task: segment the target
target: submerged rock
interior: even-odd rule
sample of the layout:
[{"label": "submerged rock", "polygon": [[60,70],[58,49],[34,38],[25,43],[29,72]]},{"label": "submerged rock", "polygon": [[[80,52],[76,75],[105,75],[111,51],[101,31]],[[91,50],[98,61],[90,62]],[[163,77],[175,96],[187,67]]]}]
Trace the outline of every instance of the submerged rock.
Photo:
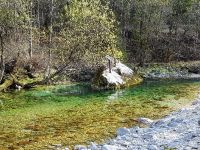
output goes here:
[{"label": "submerged rock", "polygon": [[95,89],[113,89],[126,87],[137,84],[141,83],[144,80],[138,76],[134,74],[133,70],[128,67],[120,62],[117,62],[114,67],[110,68],[106,68],[105,66],[100,67],[97,72],[95,77],[92,82],[92,87]]},{"label": "submerged rock", "polygon": [[2,100],[0,100],[0,106],[3,106],[4,104]]},{"label": "submerged rock", "polygon": [[139,117],[138,122],[142,123],[146,125],[151,125],[154,121],[150,119],[146,118],[140,118]]}]

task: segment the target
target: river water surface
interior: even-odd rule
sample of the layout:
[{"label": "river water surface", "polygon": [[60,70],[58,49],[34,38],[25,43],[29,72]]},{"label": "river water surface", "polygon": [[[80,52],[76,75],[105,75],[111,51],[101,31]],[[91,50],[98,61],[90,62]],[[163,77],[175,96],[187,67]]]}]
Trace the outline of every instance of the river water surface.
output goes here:
[{"label": "river water surface", "polygon": [[60,86],[40,87],[40,88],[27,91],[17,91],[9,93],[0,93],[0,149],[24,149],[26,150],[49,149],[51,144],[63,144],[61,145],[72,147],[77,144],[89,144],[89,142],[102,142],[107,139],[115,136],[117,128],[122,127],[130,127],[138,125],[137,118],[140,117],[147,117],[153,119],[158,119],[168,114],[172,111],[176,110],[191,103],[198,94],[200,86],[200,81],[194,80],[171,80],[151,81],[149,80],[138,86],[116,91],[105,91],[97,92],[90,89],[89,85],[84,84],[72,85],[68,86],[64,85]]}]

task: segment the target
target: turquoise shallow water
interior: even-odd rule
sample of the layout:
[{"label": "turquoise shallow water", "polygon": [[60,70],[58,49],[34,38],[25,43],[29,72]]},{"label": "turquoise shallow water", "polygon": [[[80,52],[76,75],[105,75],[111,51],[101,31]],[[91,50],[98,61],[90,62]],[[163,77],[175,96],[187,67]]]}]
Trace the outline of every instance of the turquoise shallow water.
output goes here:
[{"label": "turquoise shallow water", "polygon": [[138,124],[136,120],[139,117],[148,117],[154,119],[162,117],[170,112],[190,103],[197,95],[200,87],[200,81],[196,80],[163,80],[157,81],[153,80],[149,80],[138,86],[116,91],[95,91],[91,90],[90,86],[86,84],[68,85],[44,87],[27,91],[17,91],[10,93],[2,93],[0,96],[1,103],[0,110],[0,149],[48,149],[48,145],[58,143],[71,146],[78,144],[86,144],[90,141],[101,142],[107,138],[115,136],[116,129],[120,127],[130,127]]}]

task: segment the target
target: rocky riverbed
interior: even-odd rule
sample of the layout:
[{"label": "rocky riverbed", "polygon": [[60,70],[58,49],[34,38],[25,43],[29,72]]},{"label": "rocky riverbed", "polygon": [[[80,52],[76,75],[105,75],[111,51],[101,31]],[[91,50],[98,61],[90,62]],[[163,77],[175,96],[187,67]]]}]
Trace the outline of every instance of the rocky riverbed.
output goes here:
[{"label": "rocky riverbed", "polygon": [[147,79],[200,79],[200,62],[198,61],[194,62],[183,62],[177,63],[155,64],[146,64],[145,66],[137,68],[137,67],[135,68],[133,64],[132,66],[130,63],[131,68],[134,68],[137,70],[138,74]]},{"label": "rocky riverbed", "polygon": [[91,143],[90,147],[85,147],[80,145],[75,147],[76,150],[169,150],[173,149],[184,150],[200,150],[200,96],[191,106],[182,109],[178,111],[173,113],[162,119],[154,121],[146,118],[141,118],[138,120],[149,126],[146,128],[135,127],[133,128],[122,128],[118,129],[116,138],[110,140],[103,144],[97,145],[99,144]]}]

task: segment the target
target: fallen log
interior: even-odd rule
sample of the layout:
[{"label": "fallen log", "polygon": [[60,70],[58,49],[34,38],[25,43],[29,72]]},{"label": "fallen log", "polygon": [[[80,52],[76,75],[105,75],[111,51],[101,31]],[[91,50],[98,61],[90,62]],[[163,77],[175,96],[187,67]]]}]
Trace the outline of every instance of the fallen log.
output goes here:
[{"label": "fallen log", "polygon": [[5,82],[4,80],[3,84],[0,85],[0,92],[5,91],[11,86],[13,85],[14,81],[12,78],[8,78],[10,79],[5,79]]},{"label": "fallen log", "polygon": [[24,85],[19,81],[18,80],[14,75],[10,74],[10,75],[6,77],[7,78],[3,80],[5,81],[0,85],[0,92],[5,91],[7,91],[9,89],[19,89],[23,88]]},{"label": "fallen log", "polygon": [[58,76],[64,72],[65,71],[73,71],[77,69],[70,69],[66,68],[69,66],[67,65],[66,65],[62,67],[49,77],[42,80],[30,83],[23,85],[24,90],[25,89],[29,89],[34,87],[38,85],[45,85],[50,83],[53,79],[54,78],[57,76]]},{"label": "fallen log", "polygon": [[70,66],[66,65],[63,65],[65,66],[60,67],[55,73],[49,76],[49,77],[42,80],[29,83],[24,84],[18,80],[16,76],[12,74],[11,73],[6,75],[6,77],[4,77],[4,81],[0,86],[0,92],[5,91],[7,91],[9,89],[28,89],[36,87],[34,86],[45,85],[51,83],[55,77],[59,76],[61,74],[65,71],[73,71],[77,69],[71,69],[67,68]]}]

